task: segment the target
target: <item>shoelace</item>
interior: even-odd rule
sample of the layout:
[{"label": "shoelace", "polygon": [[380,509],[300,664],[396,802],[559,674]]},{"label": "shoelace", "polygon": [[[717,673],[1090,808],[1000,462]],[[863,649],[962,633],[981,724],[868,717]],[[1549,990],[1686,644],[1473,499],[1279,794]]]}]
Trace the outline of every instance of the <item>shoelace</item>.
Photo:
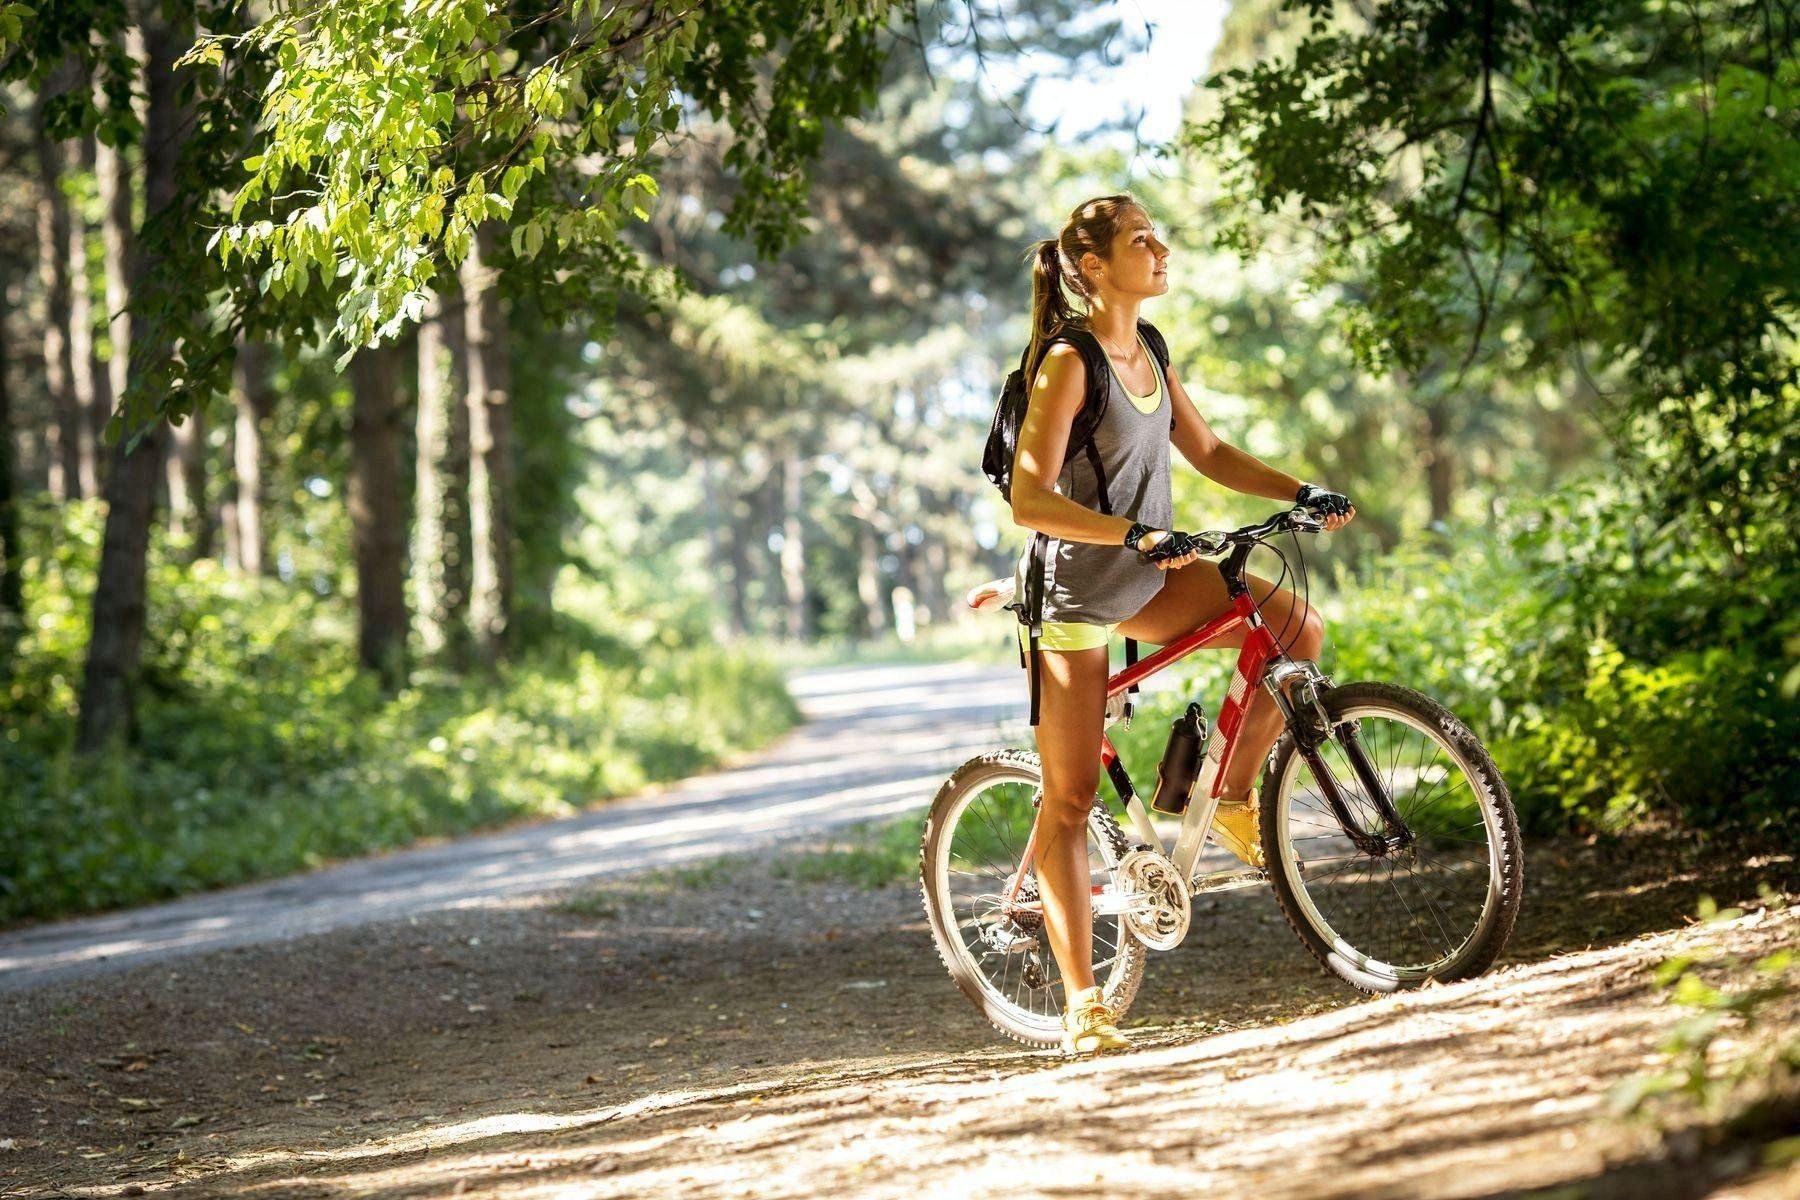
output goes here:
[{"label": "shoelace", "polygon": [[1097,1025],[1112,1025],[1116,1023],[1116,1016],[1110,1006],[1102,1000],[1096,999],[1076,1005],[1071,1011],[1071,1019],[1078,1027],[1091,1028]]}]

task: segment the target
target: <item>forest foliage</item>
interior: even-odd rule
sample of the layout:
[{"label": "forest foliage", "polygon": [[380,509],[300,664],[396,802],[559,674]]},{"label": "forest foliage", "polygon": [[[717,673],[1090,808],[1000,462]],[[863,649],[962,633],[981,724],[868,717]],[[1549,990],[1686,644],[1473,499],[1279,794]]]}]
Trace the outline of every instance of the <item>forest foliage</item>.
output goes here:
[{"label": "forest foliage", "polygon": [[[1000,372],[1017,356],[1027,296],[1023,248],[1085,195],[1133,188],[1174,245],[1174,290],[1149,309],[1214,429],[1272,464],[1351,493],[1359,521],[1305,548],[1337,678],[1392,677],[1440,696],[1485,736],[1535,830],[1612,830],[1655,819],[1791,842],[1800,769],[1800,581],[1796,553],[1796,21],[1784,3],[1237,3],[1174,145],[1137,147],[1126,119],[1078,139],[1031,123],[1034,79],[1128,71],[1144,32],[1121,6],[868,0],[544,5],[84,2],[0,5],[0,420],[1,770],[0,919],[126,903],[586,803],[760,742],[794,720],[769,645],[868,648],[953,627],[961,589],[1009,570],[1021,537],[974,467]],[[1177,512],[1195,529],[1263,516],[1267,506],[1178,471]],[[1155,697],[1122,742],[1134,770],[1150,770],[1167,724]]]},{"label": "forest foliage", "polygon": [[[1513,742],[1511,778],[1527,796],[1548,793],[1570,812],[1629,816],[1668,806],[1703,828],[1740,822],[1790,829],[1800,763],[1794,742],[1800,649],[1795,531],[1800,521],[1800,354],[1796,354],[1800,156],[1800,13],[1788,4],[1572,2],[1533,5],[1386,3],[1340,23],[1322,3],[1293,6],[1308,24],[1291,52],[1215,75],[1216,108],[1190,128],[1190,146],[1221,164],[1223,188],[1253,201],[1248,211],[1295,213],[1319,239],[1315,277],[1337,284],[1358,363],[1465,377],[1478,360],[1516,378],[1575,372],[1593,389],[1607,475],[1536,504],[1507,549],[1529,572],[1498,592],[1517,615],[1497,632],[1526,666],[1494,681],[1494,697],[1512,702],[1499,734]],[[1225,244],[1254,246],[1254,217],[1226,224]]]}]

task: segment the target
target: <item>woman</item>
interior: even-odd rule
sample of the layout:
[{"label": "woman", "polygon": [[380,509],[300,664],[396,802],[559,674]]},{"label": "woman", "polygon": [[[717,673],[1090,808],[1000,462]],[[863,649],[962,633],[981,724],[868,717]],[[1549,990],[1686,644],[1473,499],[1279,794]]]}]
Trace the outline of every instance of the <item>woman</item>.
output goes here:
[{"label": "woman", "polygon": [[[1161,372],[1138,325],[1141,304],[1166,292],[1168,253],[1142,206],[1126,194],[1090,200],[1076,208],[1057,237],[1038,244],[1034,263],[1031,361],[1038,364],[1017,446],[1011,494],[1014,520],[1049,537],[1045,561],[1038,745],[1044,781],[1035,860],[1046,930],[1067,991],[1063,1046],[1071,1054],[1127,1046],[1094,978],[1086,821],[1097,792],[1111,634],[1165,646],[1229,608],[1222,578],[1216,569],[1185,570],[1200,559],[1173,525],[1169,480],[1171,442],[1200,473],[1237,492],[1284,501],[1302,500],[1325,514],[1326,529],[1338,529],[1355,515],[1346,498],[1302,482],[1221,441],[1194,407],[1173,367]],[[1280,730],[1280,716],[1270,696],[1258,691],[1243,726],[1244,750],[1234,756],[1214,823],[1218,836],[1239,858],[1261,865],[1251,792],[1257,772]],[[1104,474],[1096,473],[1085,453],[1066,457],[1072,427],[1088,393],[1087,368],[1077,347],[1058,337],[1082,337],[1082,330],[1097,338],[1111,364],[1108,399],[1094,436]],[[1250,576],[1265,621],[1295,657],[1317,659],[1323,640],[1323,622],[1290,592]]]}]

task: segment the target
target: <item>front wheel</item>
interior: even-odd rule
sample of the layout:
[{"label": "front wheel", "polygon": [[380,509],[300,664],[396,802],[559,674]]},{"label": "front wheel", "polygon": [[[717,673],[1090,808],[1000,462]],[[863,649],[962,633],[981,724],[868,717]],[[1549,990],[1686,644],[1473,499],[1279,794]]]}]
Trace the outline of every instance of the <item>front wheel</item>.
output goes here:
[{"label": "front wheel", "polygon": [[[1308,754],[1290,729],[1273,750],[1260,797],[1260,835],[1273,886],[1284,916],[1309,950],[1329,971],[1364,991],[1383,993],[1479,975],[1495,962],[1509,938],[1523,901],[1523,866],[1519,828],[1505,783],[1480,742],[1451,712],[1425,695],[1397,685],[1364,682],[1323,690],[1319,697],[1328,733]],[[1329,799],[1335,791],[1350,819],[1348,828]]]}]

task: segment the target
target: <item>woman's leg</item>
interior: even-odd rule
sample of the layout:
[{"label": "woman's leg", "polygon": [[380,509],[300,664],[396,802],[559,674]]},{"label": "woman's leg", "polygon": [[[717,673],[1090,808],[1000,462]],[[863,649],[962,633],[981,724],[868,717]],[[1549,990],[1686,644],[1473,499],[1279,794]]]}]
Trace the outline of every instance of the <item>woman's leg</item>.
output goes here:
[{"label": "woman's leg", "polygon": [[[1229,609],[1230,603],[1223,578],[1214,563],[1204,560],[1169,572],[1161,592],[1118,628],[1123,635],[1160,646],[1176,641]],[[1291,657],[1316,660],[1323,646],[1324,626],[1317,610],[1304,605],[1293,593],[1255,575],[1246,573],[1252,596],[1256,598],[1265,623]],[[1281,713],[1266,690],[1255,687],[1226,777],[1222,797],[1234,800],[1246,797],[1282,727]],[[1217,644],[1242,647],[1243,630]]]},{"label": "woman's leg", "polygon": [[1092,963],[1092,909],[1087,826],[1088,814],[1097,797],[1101,736],[1104,726],[1108,656],[1105,646],[1075,651],[1039,651],[1043,667],[1037,740],[1043,775],[1043,802],[1037,821],[1035,849],[1036,874],[1045,914],[1045,930],[1068,995],[1095,985]]}]

